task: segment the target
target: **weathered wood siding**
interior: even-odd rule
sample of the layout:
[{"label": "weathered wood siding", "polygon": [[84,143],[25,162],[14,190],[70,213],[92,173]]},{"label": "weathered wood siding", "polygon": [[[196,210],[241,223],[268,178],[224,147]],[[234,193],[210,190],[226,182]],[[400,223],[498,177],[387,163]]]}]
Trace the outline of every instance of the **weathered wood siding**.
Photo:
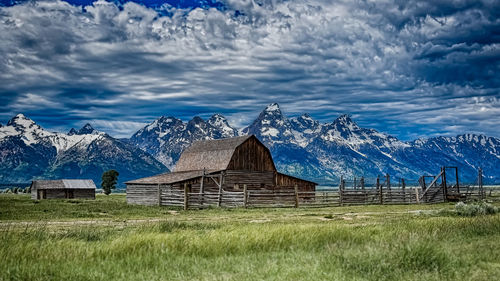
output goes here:
[{"label": "weathered wood siding", "polygon": [[297,185],[299,191],[315,191],[315,184],[311,182],[290,176],[278,173],[276,175],[276,185],[278,188],[281,187],[293,187]]},{"label": "weathered wood siding", "polygon": [[[271,171],[260,172],[258,171],[237,171],[232,170],[226,171],[223,177],[223,189],[227,191],[239,191],[243,190],[243,186],[246,185],[248,190],[258,190],[263,189],[272,190],[274,189],[275,173]],[[201,177],[194,179],[172,184],[173,189],[183,191],[185,182],[190,186],[190,192],[199,192],[201,187]],[[219,187],[217,185],[208,175],[204,179],[204,188],[205,192],[218,192]],[[221,179],[216,174],[214,177],[217,182]]]},{"label": "weathered wood siding", "polygon": [[32,184],[31,189],[31,198],[32,200],[36,200],[38,199],[37,196],[37,191],[36,189]]},{"label": "weathered wood siding", "polygon": [[[46,199],[95,199],[95,189],[32,189],[31,195],[31,199],[35,200]],[[38,191],[45,192],[45,198],[41,198]]]},{"label": "weathered wood siding", "polygon": [[95,199],[95,189],[77,189],[73,190],[73,198],[78,199]]},{"label": "weathered wood siding", "polygon": [[[262,195],[261,197],[254,200],[274,200],[283,194],[279,193],[285,191],[293,193],[297,184],[298,191],[305,192],[314,191],[315,187],[314,183],[303,180],[271,171],[226,170],[222,179],[222,184],[223,192],[242,192],[246,184],[247,191],[262,191],[271,192]],[[131,204],[152,205],[158,205],[159,200],[161,200],[161,205],[176,205],[182,199],[180,194],[184,194],[184,185],[187,184],[189,193],[200,194],[202,177],[187,180],[169,185],[161,185],[161,190],[159,195],[158,184],[127,184],[127,202]],[[218,194],[219,188],[220,174],[213,174],[204,177],[203,188],[205,193]]]},{"label": "weathered wood siding", "polygon": [[272,171],[254,172],[256,171],[239,171],[231,170],[226,172],[224,179],[224,184],[223,186],[225,190],[235,191],[239,191],[243,190],[243,186],[246,184],[248,190],[259,190],[263,189],[272,190],[274,189],[274,177],[275,173]]},{"label": "weathered wood siding", "polygon": [[46,192],[46,199],[66,199],[66,195],[65,190],[59,189],[48,189],[44,192]]},{"label": "weathered wood siding", "polygon": [[272,157],[268,149],[255,138],[250,138],[235,149],[227,170],[237,170],[260,171],[274,171],[276,170],[273,162]]},{"label": "weathered wood siding", "polygon": [[159,196],[158,191],[158,185],[136,184],[128,184],[126,190],[126,195],[127,203],[131,204],[148,205],[158,205]]}]

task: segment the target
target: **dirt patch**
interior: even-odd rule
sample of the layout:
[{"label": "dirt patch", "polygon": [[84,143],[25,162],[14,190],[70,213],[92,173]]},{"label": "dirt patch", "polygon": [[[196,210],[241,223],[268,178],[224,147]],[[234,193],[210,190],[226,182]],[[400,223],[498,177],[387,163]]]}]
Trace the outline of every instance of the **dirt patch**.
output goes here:
[{"label": "dirt patch", "polygon": [[251,220],[248,222],[255,223],[263,223],[270,222],[273,220],[267,219],[259,219],[255,220]]}]

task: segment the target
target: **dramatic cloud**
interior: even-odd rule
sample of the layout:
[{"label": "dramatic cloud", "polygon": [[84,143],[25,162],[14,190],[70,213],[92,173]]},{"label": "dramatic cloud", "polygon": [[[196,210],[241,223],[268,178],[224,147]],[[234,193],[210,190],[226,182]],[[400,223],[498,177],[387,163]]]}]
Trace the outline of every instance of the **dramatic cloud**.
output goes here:
[{"label": "dramatic cloud", "polygon": [[500,115],[500,16],[500,1],[349,1],[294,0],[288,1],[226,0],[213,5],[200,4],[203,8],[175,8],[173,4],[150,8],[131,2],[120,4],[98,1],[86,6],[77,6],[61,1],[25,2],[0,9],[0,117],[4,120],[21,111],[50,128],[67,128],[91,122],[98,128],[120,137],[128,136],[144,123],[162,115],[170,115],[188,119],[195,115],[207,116],[211,113],[224,113],[235,126],[247,125],[266,104],[278,101],[288,116],[309,112],[314,117],[325,122],[331,121],[342,113],[350,113],[362,126],[373,127],[404,139],[437,135],[477,132],[499,137]]}]

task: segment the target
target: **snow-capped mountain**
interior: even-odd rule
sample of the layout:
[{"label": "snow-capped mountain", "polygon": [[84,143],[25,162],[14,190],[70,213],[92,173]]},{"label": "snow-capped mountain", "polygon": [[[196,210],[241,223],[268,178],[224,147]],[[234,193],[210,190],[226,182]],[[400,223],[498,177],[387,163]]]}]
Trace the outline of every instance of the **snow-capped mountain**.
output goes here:
[{"label": "snow-capped mountain", "polygon": [[116,169],[120,174],[120,182],[136,178],[145,174],[151,175],[167,170],[164,166],[148,154],[134,146],[122,142],[94,129],[91,125],[87,124],[78,131],[72,129],[68,134],[51,132],[44,129],[33,121],[22,114],[18,114],[8,122],[6,126],[0,127],[0,182],[25,182],[37,178],[90,178],[100,185],[100,177],[105,170]]},{"label": "snow-capped mountain", "polygon": [[145,151],[151,154],[159,161],[170,169],[172,169],[183,150],[189,146],[192,142],[200,140],[225,138],[237,136],[237,131],[229,125],[225,117],[219,114],[215,114],[206,121],[199,117],[195,117],[186,123],[181,120],[174,117],[166,117],[162,116],[138,131],[130,138],[129,142],[139,147]]},{"label": "snow-capped mountain", "polygon": [[282,113],[278,104],[274,103],[267,106],[260,114],[256,120],[249,126],[242,130],[242,135],[252,134],[257,136],[262,142],[271,147],[277,144],[282,144],[295,143],[295,138],[292,131],[292,124]]},{"label": "snow-capped mountain", "polygon": [[308,114],[304,114],[295,118],[290,118],[290,122],[292,126],[292,132],[294,136],[295,141],[298,145],[302,147],[306,147],[321,131],[324,125],[317,121],[312,119],[312,117]]},{"label": "snow-capped mountain", "polygon": [[[493,167],[500,166],[499,139],[473,135],[434,138],[409,142],[403,142],[392,136],[370,129],[362,128],[355,123],[349,115],[341,115],[330,123],[320,123],[307,114],[288,119],[282,112],[278,104],[274,103],[267,106],[249,126],[240,130],[239,134],[254,134],[271,150],[278,169],[283,172],[325,183],[336,183],[340,175],[373,178],[388,173],[396,177],[403,177],[414,183],[421,175],[437,174],[441,166],[459,166],[462,180],[471,182],[475,180],[478,168],[482,166],[489,181],[500,181],[500,176]],[[239,131],[230,127],[223,115],[215,115],[206,122],[197,116],[186,124],[178,119],[161,117],[136,133],[131,139],[132,143],[151,153],[170,168],[172,168],[183,150],[196,140],[228,137],[237,135]],[[222,125],[215,129],[215,124],[210,121],[216,118]],[[491,172],[485,171],[488,166]]]},{"label": "snow-capped mountain", "polygon": [[121,174],[120,179],[138,178],[156,173],[173,168],[183,150],[195,141],[231,137],[243,134],[254,134],[270,149],[278,169],[282,172],[316,181],[323,184],[337,184],[339,177],[363,177],[373,181],[376,176],[388,173],[395,177],[403,177],[412,184],[422,175],[433,175],[439,172],[441,166],[459,166],[461,182],[475,182],[479,166],[483,169],[486,183],[500,183],[500,139],[481,135],[467,134],[454,137],[438,137],[405,142],[394,137],[374,130],[360,127],[347,115],[342,115],[328,123],[320,123],[307,114],[288,119],[282,112],[278,104],[273,103],[266,107],[250,125],[240,130],[231,127],[224,116],[216,114],[206,120],[196,117],[186,122],[174,117],[160,117],[138,131],[129,139],[120,141],[94,129],[88,124],[79,130],[71,129],[68,134],[48,132],[24,115],[17,115],[4,126],[0,126],[0,182],[21,182],[36,177],[88,177],[95,178],[100,176],[103,169],[112,168],[118,169]]}]

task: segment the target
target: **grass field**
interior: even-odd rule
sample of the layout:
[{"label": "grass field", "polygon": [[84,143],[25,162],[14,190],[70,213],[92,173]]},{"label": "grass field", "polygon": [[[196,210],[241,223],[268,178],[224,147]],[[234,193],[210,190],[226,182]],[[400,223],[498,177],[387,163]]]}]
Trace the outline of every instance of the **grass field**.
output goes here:
[{"label": "grass field", "polygon": [[454,204],[398,206],[368,206],[298,209],[216,209],[184,211],[162,207],[131,206],[126,204],[124,195],[98,196],[96,201],[76,200],[66,201],[60,200],[32,201],[25,195],[0,195],[0,254],[3,258],[0,264],[0,280],[496,280],[500,274],[500,214],[471,217],[460,217],[453,213]]}]

